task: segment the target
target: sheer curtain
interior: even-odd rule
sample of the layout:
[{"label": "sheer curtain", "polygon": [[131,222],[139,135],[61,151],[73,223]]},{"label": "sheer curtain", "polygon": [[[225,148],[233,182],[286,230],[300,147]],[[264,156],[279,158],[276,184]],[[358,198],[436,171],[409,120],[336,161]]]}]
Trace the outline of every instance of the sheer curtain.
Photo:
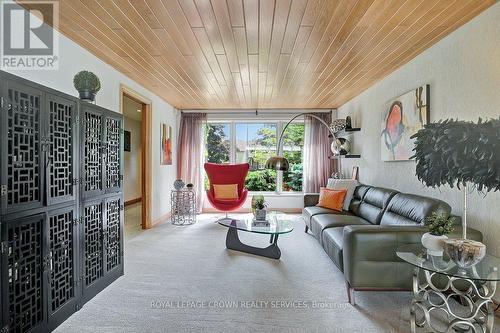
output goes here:
[{"label": "sheer curtain", "polygon": [[177,178],[181,179],[186,183],[193,183],[196,191],[197,205],[198,213],[202,208],[202,202],[204,186],[202,168],[204,149],[203,130],[203,126],[206,122],[207,116],[205,113],[182,113],[181,116],[178,146]]},{"label": "sheer curtain", "polygon": [[[321,186],[326,186],[327,181],[333,170],[334,165],[333,161],[328,157],[332,155],[330,147],[332,141],[329,137],[330,133],[327,127],[319,121],[311,116],[305,115],[304,154],[303,170],[304,186],[304,192],[309,193],[318,193]],[[327,124],[331,123],[331,113],[315,113],[314,115],[319,117],[324,120]]]}]

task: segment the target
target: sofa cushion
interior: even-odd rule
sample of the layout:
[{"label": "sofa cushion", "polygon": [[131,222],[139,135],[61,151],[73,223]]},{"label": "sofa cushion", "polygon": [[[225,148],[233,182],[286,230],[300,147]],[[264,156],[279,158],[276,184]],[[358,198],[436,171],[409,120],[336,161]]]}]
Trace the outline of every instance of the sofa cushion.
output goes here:
[{"label": "sofa cushion", "polygon": [[360,203],[357,215],[363,218],[368,221],[372,224],[380,224],[381,219],[385,209],[389,203],[392,197],[398,192],[393,190],[382,188],[374,187],[370,187],[367,191],[363,197],[362,202]]},{"label": "sofa cushion", "polygon": [[445,202],[437,199],[411,194],[397,193],[391,200],[381,219],[381,225],[425,225],[425,219],[434,212],[441,213],[448,217],[451,211],[451,207]]},{"label": "sofa cushion", "polygon": [[324,229],[336,227],[343,227],[348,225],[352,225],[369,224],[366,220],[354,215],[345,215],[335,214],[337,215],[329,214],[323,214],[319,215],[312,216],[310,228],[313,235],[321,242],[321,234]]},{"label": "sofa cushion", "polygon": [[359,207],[361,203],[364,196],[370,187],[371,186],[364,185],[360,185],[355,188],[355,189],[353,193],[353,197],[349,205],[349,211],[356,215],[359,215]]},{"label": "sofa cushion", "polygon": [[345,189],[347,190],[345,198],[343,205],[343,210],[348,211],[349,209],[350,204],[353,198],[354,192],[359,183],[357,180],[349,179],[337,179],[329,178],[326,188],[336,190]]},{"label": "sofa cushion", "polygon": [[322,234],[322,245],[325,251],[338,267],[343,272],[343,247],[342,243],[343,237],[343,231],[344,227],[335,227],[333,228],[329,228],[324,230]]},{"label": "sofa cushion", "polygon": [[310,227],[311,223],[311,218],[316,215],[321,214],[340,214],[340,212],[337,212],[331,209],[329,209],[317,206],[312,206],[310,207],[306,207],[303,209],[302,216],[306,225]]}]

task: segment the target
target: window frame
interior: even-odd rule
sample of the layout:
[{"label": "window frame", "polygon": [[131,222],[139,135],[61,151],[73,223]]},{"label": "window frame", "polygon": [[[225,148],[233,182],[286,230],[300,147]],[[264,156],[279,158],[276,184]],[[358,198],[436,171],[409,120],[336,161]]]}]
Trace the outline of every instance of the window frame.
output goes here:
[{"label": "window frame", "polygon": [[[230,140],[230,152],[229,163],[233,164],[236,163],[236,143],[237,139],[236,132],[236,124],[240,123],[247,124],[272,124],[276,125],[276,152],[278,152],[280,147],[278,147],[279,136],[281,133],[284,127],[288,122],[288,120],[280,119],[250,119],[243,118],[239,119],[226,120],[214,119],[210,119],[206,121],[206,125],[213,124],[230,124],[230,134],[229,132]],[[276,195],[279,196],[302,196],[304,192],[302,187],[302,191],[282,191],[283,183],[283,171],[276,171],[276,191],[249,191],[250,194]],[[304,117],[299,117],[290,123],[292,124],[305,124],[305,121]],[[284,141],[281,144],[283,150]],[[204,142],[204,146],[206,147],[206,142]],[[303,162],[303,154],[302,156],[302,164]],[[204,158],[205,154],[203,154]]]}]

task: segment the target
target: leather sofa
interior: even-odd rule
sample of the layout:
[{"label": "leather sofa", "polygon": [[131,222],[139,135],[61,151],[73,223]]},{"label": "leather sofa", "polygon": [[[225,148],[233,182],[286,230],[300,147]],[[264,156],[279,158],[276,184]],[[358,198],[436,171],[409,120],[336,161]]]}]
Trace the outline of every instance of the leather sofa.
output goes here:
[{"label": "leather sofa", "polygon": [[[318,241],[335,264],[344,273],[349,302],[354,305],[354,290],[411,290],[413,267],[399,259],[396,254],[397,249],[402,246],[418,246],[421,241],[421,237],[427,230],[425,226],[425,219],[434,212],[441,212],[450,217],[451,207],[444,201],[418,195],[401,193],[394,190],[364,185],[360,185],[355,188],[354,194],[349,206],[349,211],[340,212],[316,206],[320,194],[305,194],[304,199],[304,207],[302,216],[306,225],[305,232],[309,231]],[[482,233],[469,227],[467,233],[469,239],[482,241]],[[451,237],[461,238],[461,220],[457,217],[457,224]]]}]

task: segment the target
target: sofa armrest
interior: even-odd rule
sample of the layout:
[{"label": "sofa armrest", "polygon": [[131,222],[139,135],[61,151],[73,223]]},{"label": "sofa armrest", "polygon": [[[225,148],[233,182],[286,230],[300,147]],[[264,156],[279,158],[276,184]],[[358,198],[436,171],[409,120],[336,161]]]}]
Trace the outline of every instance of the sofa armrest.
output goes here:
[{"label": "sofa armrest", "polygon": [[[401,246],[405,245],[421,247],[421,237],[428,229],[423,226],[391,226],[369,225],[352,225],[344,227],[343,234],[343,268],[345,277],[348,282],[355,287],[369,285],[372,279],[374,283],[378,283],[376,274],[370,277],[373,273],[375,267],[383,268],[387,271],[392,270],[391,274],[395,277],[401,274],[403,269],[408,273],[406,265],[400,266],[403,262],[396,254],[397,249]],[[467,231],[468,239],[477,240],[482,241],[482,234],[478,231],[468,227]],[[447,236],[450,238],[461,238],[462,230],[462,226],[456,226],[454,232]],[[404,280],[402,280],[400,285],[404,285]]]},{"label": "sofa armrest", "polygon": [[307,193],[309,194],[304,194],[304,208],[307,207],[309,207],[317,205],[319,201],[319,193]]}]

